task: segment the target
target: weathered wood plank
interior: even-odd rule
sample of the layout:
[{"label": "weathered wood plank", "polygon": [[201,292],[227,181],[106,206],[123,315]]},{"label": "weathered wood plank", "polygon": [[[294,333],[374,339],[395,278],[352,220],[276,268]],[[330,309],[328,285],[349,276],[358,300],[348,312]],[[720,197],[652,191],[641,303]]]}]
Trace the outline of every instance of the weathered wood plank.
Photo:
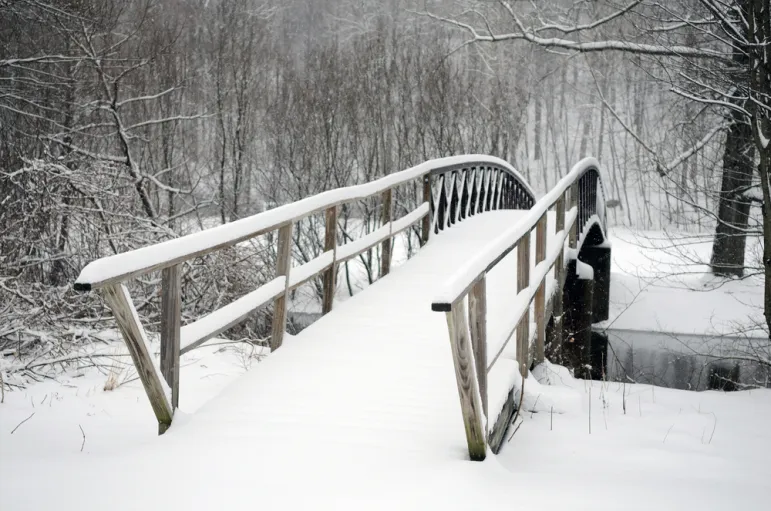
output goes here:
[{"label": "weathered wood plank", "polygon": [[381,270],[380,275],[385,276],[390,273],[390,269],[392,250],[392,231],[393,227],[391,222],[392,216],[392,189],[389,189],[382,193],[382,226],[389,225],[390,227],[389,237],[382,242],[381,259]]},{"label": "weathered wood plank", "polygon": [[486,455],[486,436],[482,420],[482,409],[469,336],[466,315],[465,299],[462,299],[453,304],[452,310],[446,313],[446,318],[449,332],[457,385],[470,459],[478,462],[484,460]]},{"label": "weathered wood plank", "polygon": [[[537,365],[544,361],[545,355],[544,350],[545,346],[546,326],[545,302],[546,298],[545,283],[545,278],[539,284],[535,297],[534,309],[536,324],[536,343],[534,357],[534,361]],[[547,216],[543,215],[539,221],[536,228],[536,265],[544,261],[546,254],[547,224]]]},{"label": "weathered wood plank", "polygon": [[178,408],[179,396],[180,356],[181,322],[181,265],[176,265],[162,270],[161,330],[161,346],[160,351],[161,371],[172,392],[172,409]]},{"label": "weathered wood plank", "polygon": [[[528,306],[519,322],[517,329],[517,358],[519,365],[520,374],[526,377],[529,369],[528,363],[530,310]],[[519,242],[517,256],[517,289],[518,293],[529,287],[530,283],[530,234],[526,234]]]},{"label": "weathered wood plank", "polygon": [[332,206],[326,210],[325,217],[325,237],[324,252],[333,250],[333,264],[323,273],[323,293],[322,314],[326,314],[332,310],[336,285],[336,276],[337,266],[336,262],[337,240],[337,206]]},{"label": "weathered wood plank", "polygon": [[487,314],[486,293],[486,277],[483,275],[476,283],[473,287],[469,295],[470,334],[474,356],[476,373],[484,414],[488,419],[487,366],[487,322],[486,318]]},{"label": "weathered wood plank", "polygon": [[147,336],[140,322],[132,301],[125,285],[120,284],[103,287],[101,291],[104,298],[111,310],[121,332],[138,374],[159,424],[159,434],[163,434],[171,424],[173,415],[173,410],[162,381],[160,371],[156,369],[148,348]]},{"label": "weathered wood plank", "polygon": [[293,224],[289,223],[282,226],[279,230],[277,250],[277,259],[276,276],[286,276],[286,284],[284,293],[274,300],[274,312],[272,324],[271,342],[270,340],[271,351],[275,351],[282,345],[286,324],[286,299],[289,282],[289,275],[291,268],[291,253]]},{"label": "weathered wood plank", "polygon": [[498,454],[505,439],[505,434],[510,424],[516,409],[514,395],[514,391],[510,390],[504,403],[488,435],[488,440],[490,447],[494,454]]}]

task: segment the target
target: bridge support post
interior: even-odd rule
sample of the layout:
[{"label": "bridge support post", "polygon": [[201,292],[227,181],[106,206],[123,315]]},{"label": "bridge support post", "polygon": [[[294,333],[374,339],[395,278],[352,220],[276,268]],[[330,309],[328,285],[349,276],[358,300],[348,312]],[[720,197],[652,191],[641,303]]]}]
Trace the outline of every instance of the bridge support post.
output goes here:
[{"label": "bridge support post", "polygon": [[161,347],[160,351],[161,371],[171,390],[172,409],[178,408],[179,396],[181,317],[181,283],[180,264],[163,269],[162,274],[161,333]]},{"label": "bridge support post", "polygon": [[446,313],[446,317],[450,338],[458,392],[467,440],[469,454],[471,461],[483,461],[486,456],[486,436],[482,419],[483,409],[480,397],[472,347],[469,336],[469,330],[465,302],[466,298],[462,297],[451,305],[451,310]]},{"label": "bridge support post", "polygon": [[[543,362],[545,358],[546,325],[545,297],[546,293],[545,280],[540,283],[535,296],[534,310],[536,325],[536,344],[534,358],[534,363],[539,364]],[[535,264],[537,265],[545,259],[546,253],[546,244],[547,216],[543,215],[537,224],[536,235],[536,257]]]},{"label": "bridge support post", "polygon": [[564,365],[573,369],[576,377],[590,378],[591,357],[592,325],[592,312],[594,285],[594,280],[591,274],[591,267],[575,259],[568,262],[564,293],[564,301],[565,309],[563,327],[564,340],[562,344],[562,358]]},{"label": "bridge support post", "polygon": [[[519,370],[522,377],[526,378],[529,371],[529,343],[530,309],[528,307],[520,320],[516,330],[517,348],[517,358],[519,365]],[[530,287],[530,232],[520,240],[517,250],[517,290],[519,294],[526,288]]]},{"label": "bridge support post", "polygon": [[325,241],[324,252],[333,251],[333,260],[332,264],[323,274],[323,295],[322,314],[326,314],[332,310],[336,285],[336,278],[337,264],[336,260],[337,236],[337,206],[332,206],[325,211]]},{"label": "bridge support post", "polygon": [[[392,189],[388,188],[382,195],[382,225],[389,225],[390,234],[393,230],[392,222]],[[390,269],[392,253],[392,239],[390,236],[382,242],[381,259],[381,267],[380,276],[382,277],[387,275],[390,273]]]},{"label": "bridge support post", "polygon": [[279,231],[277,250],[277,261],[276,272],[277,276],[285,276],[286,280],[284,292],[274,300],[274,310],[270,345],[271,351],[275,351],[282,345],[286,324],[286,319],[287,315],[286,304],[287,292],[289,288],[289,276],[291,268],[291,251],[293,223],[290,222],[282,226]]},{"label": "bridge support post", "polygon": [[115,284],[102,287],[102,294],[107,304],[110,308],[121,332],[138,374],[159,424],[159,434],[163,434],[171,424],[173,415],[173,410],[159,373],[154,364],[148,348],[148,340],[125,284]]}]

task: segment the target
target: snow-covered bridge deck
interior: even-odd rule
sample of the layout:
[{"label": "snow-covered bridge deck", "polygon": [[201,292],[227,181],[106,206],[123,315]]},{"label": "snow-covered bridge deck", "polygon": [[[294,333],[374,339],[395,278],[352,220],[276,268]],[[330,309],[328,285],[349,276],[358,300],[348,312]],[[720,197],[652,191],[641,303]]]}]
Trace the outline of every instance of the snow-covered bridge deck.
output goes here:
[{"label": "snow-covered bridge deck", "polygon": [[[257,459],[278,446],[281,457],[296,453],[298,466],[305,460],[346,456],[367,451],[371,464],[382,458],[413,452],[430,457],[466,459],[464,431],[459,409],[452,355],[449,346],[445,314],[430,310],[435,291],[452,271],[474,256],[479,247],[525,215],[526,211],[493,211],[469,219],[433,238],[416,256],[325,316],[293,338],[286,340],[283,346],[180,429],[196,429],[196,443],[206,436],[256,434],[249,449]],[[516,253],[511,253],[488,275],[489,339],[501,339],[509,322],[505,311],[516,294]],[[490,410],[498,410],[519,374],[515,356],[515,343],[511,342],[491,373]],[[490,344],[488,351],[495,354],[499,346]]]}]

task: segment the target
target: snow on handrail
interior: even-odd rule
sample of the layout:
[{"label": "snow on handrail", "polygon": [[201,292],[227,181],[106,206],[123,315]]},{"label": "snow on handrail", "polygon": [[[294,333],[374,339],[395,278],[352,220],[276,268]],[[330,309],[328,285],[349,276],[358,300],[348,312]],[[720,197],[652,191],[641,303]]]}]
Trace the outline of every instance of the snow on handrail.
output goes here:
[{"label": "snow on handrail", "polygon": [[526,182],[518,172],[505,161],[491,156],[479,155],[465,155],[430,160],[411,168],[368,183],[331,190],[239,220],[153,245],[96,260],[88,264],[81,272],[75,283],[75,290],[85,291],[124,281],[129,278],[165,268],[224,247],[230,246],[276,229],[282,225],[296,221],[335,205],[366,198],[430,173],[443,172],[446,167],[461,167],[476,164],[495,165],[513,175],[529,189]]},{"label": "snow on handrail", "polygon": [[251,313],[270,302],[285,291],[286,277],[279,276],[255,290],[201,318],[181,328],[180,335],[180,354],[184,354],[208,340],[239,323]]},{"label": "snow on handrail", "polygon": [[393,222],[386,224],[366,235],[356,240],[347,243],[337,248],[337,262],[344,262],[358,255],[388,238],[406,229],[429,213],[429,203],[424,203],[407,215]]},{"label": "snow on handrail", "polygon": [[432,311],[449,311],[452,303],[463,297],[473,283],[500,260],[500,254],[508,252],[525,236],[533,230],[540,219],[577,180],[585,173],[590,170],[599,168],[599,163],[595,158],[589,157],[578,162],[565,177],[560,180],[550,191],[534,204],[525,217],[481,248],[476,257],[468,261],[451,275],[443,286],[434,297],[432,304]]}]

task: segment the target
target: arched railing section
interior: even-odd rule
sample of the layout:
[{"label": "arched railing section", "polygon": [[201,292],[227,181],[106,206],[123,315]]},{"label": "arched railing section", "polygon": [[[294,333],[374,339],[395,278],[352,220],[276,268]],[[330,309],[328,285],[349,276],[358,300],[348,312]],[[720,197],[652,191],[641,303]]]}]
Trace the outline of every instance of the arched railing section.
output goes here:
[{"label": "arched railing section", "polygon": [[[487,376],[500,358],[512,337],[516,338],[517,363],[524,379],[532,362],[543,362],[546,337],[546,325],[550,316],[554,316],[554,339],[562,339],[562,290],[566,275],[565,257],[576,257],[580,237],[595,221],[605,230],[605,207],[598,162],[590,157],[580,162],[543,197],[532,205],[527,216],[484,246],[479,247],[478,255],[448,276],[442,289],[435,296],[431,310],[445,312],[448,328],[464,425],[471,460],[484,460],[488,444],[496,453],[510,417],[500,410],[489,411]],[[487,339],[486,316],[486,274],[516,248],[517,252],[517,292],[516,298],[509,308],[512,320],[502,339]],[[531,340],[530,328],[531,304],[534,312],[536,326],[534,350],[530,350]],[[555,233],[547,233],[547,214],[552,209],[556,214]],[[557,240],[547,254],[546,240],[549,235]],[[547,281],[555,282],[550,290],[552,296],[546,297]],[[535,243],[535,262],[531,264],[531,243]],[[487,346],[495,346],[495,353],[488,354]],[[510,391],[509,412],[514,410]]]},{"label": "arched railing section", "polygon": [[[314,278],[322,277],[323,297],[323,314],[332,310],[338,266],[376,246],[381,245],[381,276],[390,272],[393,237],[401,232],[419,226],[422,244],[426,242],[433,227],[435,233],[469,216],[484,211],[533,205],[533,193],[519,174],[505,161],[490,156],[471,155],[432,160],[407,170],[395,173],[369,183],[332,190],[243,219],[168,241],[93,261],[83,269],[74,286],[79,291],[99,290],[114,316],[154,411],[162,434],[168,427],[178,404],[180,356],[242,322],[260,308],[273,304],[271,349],[281,347],[287,320],[286,299],[289,292]],[[193,259],[275,231],[278,235],[275,248],[276,260],[275,277],[257,289],[195,321],[181,325],[181,265]],[[160,365],[154,363],[147,337],[125,282],[157,271],[161,272],[161,288]],[[360,238],[339,245],[337,213],[344,204],[373,199],[379,202],[381,212],[380,227]],[[302,264],[293,265],[292,254],[293,229],[297,223],[313,214],[323,214],[325,227],[324,248],[320,255]],[[395,209],[396,187],[422,185],[422,194],[407,207],[401,204]],[[403,212],[403,216],[395,218],[395,211]]]},{"label": "arched railing section", "polygon": [[502,209],[530,209],[535,201],[534,193],[521,175],[505,162],[487,158],[487,161],[472,161],[440,167],[432,170],[430,174],[432,179],[431,190],[432,231],[436,233],[470,216],[483,212]]}]

